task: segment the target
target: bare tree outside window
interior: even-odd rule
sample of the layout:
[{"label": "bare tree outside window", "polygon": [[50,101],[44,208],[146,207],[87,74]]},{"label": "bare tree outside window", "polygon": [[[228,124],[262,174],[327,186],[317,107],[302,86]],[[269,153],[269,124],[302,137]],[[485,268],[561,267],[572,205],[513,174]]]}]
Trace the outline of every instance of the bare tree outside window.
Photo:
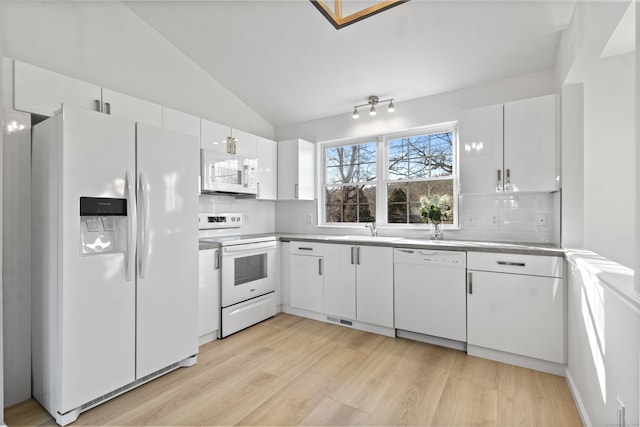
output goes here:
[{"label": "bare tree outside window", "polygon": [[375,222],[376,197],[377,143],[375,141],[365,143],[325,148],[325,202],[326,222]]},{"label": "bare tree outside window", "polygon": [[[449,127],[388,136],[336,146],[324,146],[324,223],[363,223],[376,221],[389,224],[415,224],[422,223],[420,208],[420,196],[447,195],[456,201],[454,184],[456,169],[454,152],[455,136],[454,126]],[[379,208],[385,212],[376,213],[376,202],[378,197],[384,197],[385,189],[387,201]],[[455,223],[455,213],[443,223],[450,224]],[[383,177],[376,176],[380,166],[386,170]],[[377,150],[385,150],[387,156],[380,156]],[[383,157],[386,164],[381,165]]]},{"label": "bare tree outside window", "polygon": [[[390,139],[388,143],[389,161],[388,165],[389,179],[387,184],[388,204],[388,223],[421,223],[420,206],[420,196],[442,195],[447,194],[453,199],[453,132],[441,132],[439,133],[430,133]],[[453,217],[448,219],[445,223],[453,224]]]}]

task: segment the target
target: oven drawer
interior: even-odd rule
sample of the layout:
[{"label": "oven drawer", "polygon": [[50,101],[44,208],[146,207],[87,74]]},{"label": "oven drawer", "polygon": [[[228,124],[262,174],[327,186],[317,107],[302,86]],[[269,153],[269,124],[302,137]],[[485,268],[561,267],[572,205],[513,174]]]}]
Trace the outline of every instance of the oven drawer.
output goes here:
[{"label": "oven drawer", "polygon": [[221,323],[222,327],[221,336],[222,338],[246,328],[271,317],[275,316],[276,312],[276,308],[275,291],[271,293],[222,309],[222,316]]},{"label": "oven drawer", "polygon": [[323,252],[324,244],[315,242],[303,242],[291,241],[290,246],[290,254],[295,255],[323,256]]}]

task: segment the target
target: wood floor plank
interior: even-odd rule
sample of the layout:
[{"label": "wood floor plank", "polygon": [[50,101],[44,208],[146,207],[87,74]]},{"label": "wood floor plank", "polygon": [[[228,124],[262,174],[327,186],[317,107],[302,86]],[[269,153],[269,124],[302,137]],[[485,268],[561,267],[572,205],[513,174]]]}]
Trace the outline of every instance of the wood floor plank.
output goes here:
[{"label": "wood floor plank", "polygon": [[443,426],[497,426],[498,391],[473,383],[458,379],[451,376],[448,380],[439,401],[438,407],[432,421],[432,425]]},{"label": "wood floor plank", "polygon": [[[363,425],[400,426],[404,425],[465,426],[487,425],[580,426],[580,419],[564,378],[466,355],[462,352],[399,338],[395,339],[281,313],[273,318],[226,338],[202,346],[195,366],[174,371],[82,414],[73,425],[209,426],[226,425]],[[7,426],[53,426],[55,422],[36,401],[29,400],[4,410]]]}]

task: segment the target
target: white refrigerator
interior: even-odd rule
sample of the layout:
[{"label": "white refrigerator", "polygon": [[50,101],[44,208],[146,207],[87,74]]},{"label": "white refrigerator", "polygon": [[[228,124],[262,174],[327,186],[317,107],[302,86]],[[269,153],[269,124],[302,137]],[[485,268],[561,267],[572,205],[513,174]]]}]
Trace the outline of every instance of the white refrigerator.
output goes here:
[{"label": "white refrigerator", "polygon": [[48,410],[61,426],[74,421],[81,412],[173,369],[194,364],[198,346],[198,218],[199,142],[197,138],[75,107],[65,105],[56,115],[33,127],[32,182],[33,329],[32,334],[33,396]]}]

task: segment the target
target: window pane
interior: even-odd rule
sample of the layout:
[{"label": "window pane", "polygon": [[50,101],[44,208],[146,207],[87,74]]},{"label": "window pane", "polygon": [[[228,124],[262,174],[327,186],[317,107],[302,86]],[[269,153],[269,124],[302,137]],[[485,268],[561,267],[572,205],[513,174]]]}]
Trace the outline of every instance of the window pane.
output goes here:
[{"label": "window pane", "polygon": [[376,165],[377,159],[376,152],[377,142],[366,143],[329,148],[325,150],[326,161],[325,170],[325,184],[344,183],[355,183],[372,181],[376,179]]},{"label": "window pane", "polygon": [[[402,182],[395,182],[389,183],[387,187],[388,193],[388,223],[422,223],[420,208],[420,196],[426,196],[428,197],[436,195],[441,196],[447,194],[453,201],[453,180],[436,180],[436,181]],[[453,224],[453,212],[443,224]]]},{"label": "window pane", "polygon": [[436,134],[427,134],[389,140],[389,162],[388,167],[390,180],[413,179],[419,179],[451,175],[453,167],[453,132],[447,132]]},{"label": "window pane", "polygon": [[387,211],[388,215],[388,223],[407,223],[408,219],[408,210],[407,183],[390,183],[388,186],[388,206]]},{"label": "window pane", "polygon": [[326,206],[326,222],[375,222],[376,189],[376,185],[363,185],[353,186],[349,185],[340,187],[330,186],[326,188],[325,194]]}]

